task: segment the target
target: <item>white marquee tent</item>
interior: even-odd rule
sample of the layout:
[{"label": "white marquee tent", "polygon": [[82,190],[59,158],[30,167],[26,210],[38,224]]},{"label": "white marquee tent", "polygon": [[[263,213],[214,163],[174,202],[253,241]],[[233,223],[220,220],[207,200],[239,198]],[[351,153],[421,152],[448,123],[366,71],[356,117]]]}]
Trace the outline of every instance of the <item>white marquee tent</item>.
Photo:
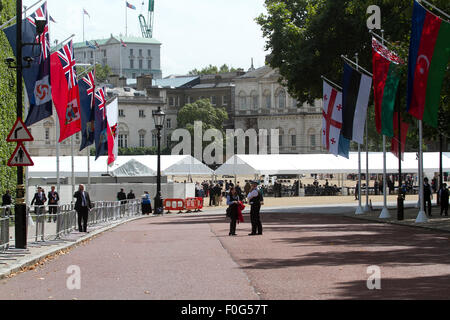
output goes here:
[{"label": "white marquee tent", "polygon": [[[216,175],[272,175],[295,174],[309,174],[313,173],[322,174],[336,174],[343,173],[350,174],[358,173],[358,152],[351,152],[349,159],[338,157],[331,154],[313,154],[291,155],[236,155],[232,157],[224,164],[216,170]],[[439,153],[424,153],[424,172],[429,176],[439,171]],[[418,162],[416,153],[405,153],[402,163],[402,173],[418,173]],[[379,174],[383,173],[383,153],[369,153],[369,173]],[[398,173],[398,159],[391,153],[387,153],[387,174],[393,174]],[[450,153],[443,153],[443,171],[450,171]],[[361,152],[361,163],[362,173],[365,173],[366,163],[366,154]]]},{"label": "white marquee tent", "polygon": [[[113,165],[108,168],[106,155],[99,158],[96,162],[94,157],[90,157],[90,173],[91,177],[97,177],[109,173],[113,176],[155,176],[157,171],[157,155],[150,155],[148,156],[119,156]],[[205,165],[196,159],[190,156],[180,155],[161,155],[161,173],[166,176],[177,175],[203,175],[208,176],[213,175],[213,171]],[[34,166],[29,167],[29,178],[56,178],[56,157],[33,157]],[[87,157],[77,156],[74,159],[74,173],[75,177],[87,177],[88,171]],[[72,164],[70,155],[65,157],[60,157],[60,177],[70,177],[72,174]]]}]

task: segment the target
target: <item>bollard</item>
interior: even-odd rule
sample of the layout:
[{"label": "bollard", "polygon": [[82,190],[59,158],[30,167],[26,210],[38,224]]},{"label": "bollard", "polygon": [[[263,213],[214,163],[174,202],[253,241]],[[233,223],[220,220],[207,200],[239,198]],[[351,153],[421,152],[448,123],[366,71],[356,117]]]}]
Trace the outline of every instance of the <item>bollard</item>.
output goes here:
[{"label": "bollard", "polygon": [[398,195],[397,202],[397,218],[399,221],[404,220],[404,197],[402,195]]}]

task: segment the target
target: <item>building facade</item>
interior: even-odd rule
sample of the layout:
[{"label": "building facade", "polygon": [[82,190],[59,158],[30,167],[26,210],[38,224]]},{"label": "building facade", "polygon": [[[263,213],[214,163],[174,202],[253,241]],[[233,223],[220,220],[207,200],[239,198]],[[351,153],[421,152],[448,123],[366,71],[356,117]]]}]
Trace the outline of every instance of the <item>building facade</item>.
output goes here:
[{"label": "building facade", "polygon": [[[162,74],[160,56],[161,43],[153,38],[152,39],[133,37],[115,36],[111,35],[111,37],[107,39],[93,40],[89,41],[90,46],[86,43],[74,43],[74,52],[77,63],[91,64],[98,63],[104,66],[107,65],[111,68],[113,74],[125,77],[129,79],[135,79],[139,76],[152,74],[154,79],[162,79]],[[122,41],[126,46],[122,46]]]},{"label": "building facade", "polygon": [[314,104],[300,103],[289,95],[286,88],[281,85],[278,81],[280,77],[278,71],[267,66],[253,70],[235,79],[235,95],[234,128],[246,130],[251,129],[267,129],[269,134],[271,129],[279,129],[279,151],[283,154],[299,154],[324,152],[321,141],[322,123],[322,100],[316,100]]}]

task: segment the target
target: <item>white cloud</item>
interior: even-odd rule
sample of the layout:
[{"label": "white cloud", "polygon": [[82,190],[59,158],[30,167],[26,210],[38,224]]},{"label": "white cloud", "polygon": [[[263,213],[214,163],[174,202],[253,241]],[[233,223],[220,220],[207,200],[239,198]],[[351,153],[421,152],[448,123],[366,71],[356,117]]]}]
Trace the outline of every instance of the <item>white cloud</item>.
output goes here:
[{"label": "white cloud", "polygon": [[[209,64],[218,65],[227,64],[234,67],[249,68],[252,56],[256,67],[263,66],[265,54],[262,33],[254,18],[266,11],[263,6],[264,0],[155,0],[155,14],[154,37],[163,43],[161,62],[164,75],[185,73],[195,68],[201,68]],[[85,35],[86,39],[108,38],[111,33],[116,35],[125,34],[125,0],[48,0],[49,12],[58,23],[51,25],[51,39],[63,40],[72,34],[76,34],[74,41],[82,41],[82,36],[83,7],[91,17],[85,16]],[[127,10],[128,18],[128,35],[141,36],[138,15],[146,10],[147,2],[143,8],[142,0],[129,0],[138,10]],[[24,0],[24,5],[31,5],[36,0]]]}]

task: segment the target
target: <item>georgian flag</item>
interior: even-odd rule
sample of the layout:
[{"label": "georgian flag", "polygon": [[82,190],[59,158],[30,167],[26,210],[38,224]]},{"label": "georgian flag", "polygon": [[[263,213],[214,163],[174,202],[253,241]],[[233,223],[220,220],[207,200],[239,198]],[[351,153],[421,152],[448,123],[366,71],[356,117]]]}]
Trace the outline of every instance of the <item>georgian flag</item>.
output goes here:
[{"label": "georgian flag", "polygon": [[329,85],[325,80],[323,83],[323,106],[322,143],[325,148],[331,153],[335,155],[339,155],[339,142],[342,125],[342,93],[338,91],[334,88]]}]

